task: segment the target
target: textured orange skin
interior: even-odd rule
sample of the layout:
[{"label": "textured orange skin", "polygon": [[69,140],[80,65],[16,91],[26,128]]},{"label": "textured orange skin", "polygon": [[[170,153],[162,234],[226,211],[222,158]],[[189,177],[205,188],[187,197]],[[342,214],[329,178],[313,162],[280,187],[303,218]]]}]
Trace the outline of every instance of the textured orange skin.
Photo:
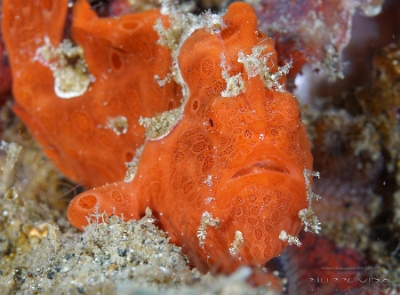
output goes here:
[{"label": "textured orange skin", "polygon": [[[277,58],[272,41],[257,30],[257,20],[252,7],[243,3],[233,3],[223,18],[227,27],[218,34],[211,34],[203,29],[196,30],[183,44],[179,57],[179,65],[183,77],[189,88],[190,95],[185,106],[183,118],[166,137],[156,140],[147,140],[133,181],[129,183],[119,182],[88,191],[75,197],[68,207],[68,218],[73,225],[81,229],[87,225],[87,216],[96,211],[121,216],[125,219],[137,219],[144,215],[146,207],[151,208],[161,228],[167,232],[172,242],[181,245],[192,262],[202,270],[212,269],[228,273],[243,264],[257,266],[280,254],[287,244],[278,238],[282,230],[296,237],[302,226],[297,212],[307,207],[306,192],[303,174],[304,168],[312,170],[312,158],[305,128],[300,119],[298,103],[292,94],[264,88],[263,82],[259,76],[248,78],[242,63],[237,62],[239,50],[249,55],[255,45],[265,46],[270,55],[268,65],[273,71],[277,70]],[[224,53],[230,77],[240,72],[247,87],[244,93],[231,98],[220,97],[227,84],[221,77],[221,53]],[[219,227],[207,227],[204,246],[199,246],[198,231],[204,211],[221,221]],[[237,256],[232,256],[230,252],[236,231],[242,231],[244,241]]]},{"label": "textured orange skin", "polygon": [[[162,79],[169,71],[172,61],[169,50],[155,43],[159,37],[153,28],[156,19],[162,17],[166,23],[167,17],[161,16],[158,10],[124,16],[117,19],[109,18],[99,18],[85,0],[79,0],[74,5],[71,31],[73,40],[85,49],[85,58],[90,72],[96,79],[85,93],[77,98],[61,99],[54,92],[54,78],[49,68],[33,60],[36,50],[44,44],[44,36],[49,37],[51,44],[56,48],[62,39],[67,9],[67,0],[19,1],[5,0],[3,4],[3,28],[4,38],[10,58],[13,76],[13,92],[16,103],[13,110],[27,124],[31,132],[43,147],[46,154],[67,177],[88,187],[93,187],[123,179],[125,172],[125,162],[131,160],[137,148],[145,142],[144,128],[137,123],[140,116],[151,117],[163,111],[177,107],[181,96],[180,87],[174,83],[169,83],[162,89],[153,77],[158,74]],[[126,116],[129,125],[128,133],[119,136],[110,129],[105,128],[108,120],[117,116]]]}]

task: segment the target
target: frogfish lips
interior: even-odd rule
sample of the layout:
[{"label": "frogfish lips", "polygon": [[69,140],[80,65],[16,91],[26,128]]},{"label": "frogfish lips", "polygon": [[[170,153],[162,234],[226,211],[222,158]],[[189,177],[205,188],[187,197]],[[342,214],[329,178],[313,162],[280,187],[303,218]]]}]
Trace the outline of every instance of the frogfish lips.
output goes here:
[{"label": "frogfish lips", "polygon": [[231,175],[227,182],[228,183],[244,177],[259,175],[265,175],[265,178],[272,174],[274,177],[289,178],[296,178],[299,182],[304,182],[303,171],[298,165],[292,165],[291,156],[284,153],[269,144],[258,144],[248,156],[246,156],[244,160],[238,163],[226,174]]},{"label": "frogfish lips", "polygon": [[287,174],[289,173],[289,171],[275,162],[274,160],[266,159],[267,160],[258,161],[253,163],[246,167],[244,167],[235,172],[231,179],[232,181],[236,178],[258,174],[272,172]]}]

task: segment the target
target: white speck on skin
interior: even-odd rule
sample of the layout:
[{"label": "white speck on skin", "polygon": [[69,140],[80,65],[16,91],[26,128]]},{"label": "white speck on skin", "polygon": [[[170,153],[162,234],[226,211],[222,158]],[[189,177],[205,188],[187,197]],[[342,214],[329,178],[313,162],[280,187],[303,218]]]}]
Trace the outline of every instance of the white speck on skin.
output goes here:
[{"label": "white speck on skin", "polygon": [[299,247],[302,245],[298,238],[299,237],[296,237],[286,233],[286,231],[282,230],[279,236],[279,239],[283,241],[287,241],[289,245],[291,245],[293,244]]},{"label": "white speck on skin", "polygon": [[197,236],[199,240],[199,244],[203,249],[204,247],[204,246],[207,234],[207,227],[213,227],[218,228],[220,224],[220,222],[218,218],[214,218],[211,213],[210,213],[206,211],[202,213],[202,217],[200,221],[200,225],[198,228],[197,232]]},{"label": "white speck on skin", "polygon": [[127,118],[123,116],[118,116],[114,118],[108,118],[108,120],[106,126],[107,129],[111,129],[115,134],[119,136],[127,133],[129,127]]},{"label": "white speck on skin", "polygon": [[207,184],[210,188],[213,184],[212,179],[212,175],[211,174],[207,176],[207,178],[203,183]]},{"label": "white speck on skin", "polygon": [[240,248],[244,241],[243,235],[241,231],[236,231],[235,234],[234,240],[231,245],[233,247],[229,248],[229,251],[232,256],[236,256],[237,255],[240,253]]},{"label": "white speck on skin", "polygon": [[208,205],[213,201],[216,199],[212,197],[207,197],[205,200],[205,204]]}]

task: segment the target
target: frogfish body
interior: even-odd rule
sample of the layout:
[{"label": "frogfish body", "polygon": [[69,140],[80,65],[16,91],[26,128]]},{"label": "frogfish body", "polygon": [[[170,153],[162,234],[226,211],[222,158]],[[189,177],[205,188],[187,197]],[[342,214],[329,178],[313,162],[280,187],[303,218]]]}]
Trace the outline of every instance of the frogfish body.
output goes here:
[{"label": "frogfish body", "polygon": [[120,216],[126,219],[138,219],[145,215],[146,208],[150,207],[160,227],[167,232],[172,242],[182,246],[189,258],[199,268],[205,270],[214,267],[228,274],[242,264],[259,266],[281,253],[288,243],[278,238],[282,230],[292,236],[297,236],[301,228],[299,211],[307,207],[306,183],[304,177],[304,169],[312,170],[312,158],[305,128],[301,120],[297,101],[294,96],[285,90],[285,77],[278,66],[273,41],[258,30],[256,17],[252,8],[244,3],[233,3],[215,29],[202,28],[195,31],[184,41],[179,53],[179,69],[189,91],[180,120],[167,135],[154,139],[147,139],[132,182],[117,182],[84,192],[73,199],[68,207],[68,217],[72,225],[82,230],[88,223],[88,216],[94,216],[96,212]]}]

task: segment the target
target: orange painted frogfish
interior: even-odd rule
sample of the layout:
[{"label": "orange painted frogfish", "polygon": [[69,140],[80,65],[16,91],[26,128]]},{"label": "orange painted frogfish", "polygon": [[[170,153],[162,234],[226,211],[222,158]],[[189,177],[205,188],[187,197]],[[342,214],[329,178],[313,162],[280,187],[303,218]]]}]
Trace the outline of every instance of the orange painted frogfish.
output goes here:
[{"label": "orange painted frogfish", "polygon": [[[173,128],[160,135],[147,138],[131,179],[110,184],[87,191],[75,197],[68,207],[68,217],[72,225],[82,230],[97,214],[105,212],[108,216],[116,215],[124,219],[138,219],[144,216],[147,208],[151,209],[159,227],[167,233],[173,243],[182,246],[191,261],[203,271],[213,267],[228,274],[241,265],[261,266],[267,261],[280,254],[289,243],[300,243],[296,238],[307,218],[310,195],[310,182],[309,178],[313,160],[305,127],[302,123],[297,99],[285,89],[287,66],[278,67],[273,41],[258,30],[256,17],[252,8],[244,3],[232,3],[224,16],[210,15],[206,25],[190,34],[180,47],[178,58],[178,69],[188,90],[186,98]],[[150,131],[161,121],[150,121],[147,127]]]}]

